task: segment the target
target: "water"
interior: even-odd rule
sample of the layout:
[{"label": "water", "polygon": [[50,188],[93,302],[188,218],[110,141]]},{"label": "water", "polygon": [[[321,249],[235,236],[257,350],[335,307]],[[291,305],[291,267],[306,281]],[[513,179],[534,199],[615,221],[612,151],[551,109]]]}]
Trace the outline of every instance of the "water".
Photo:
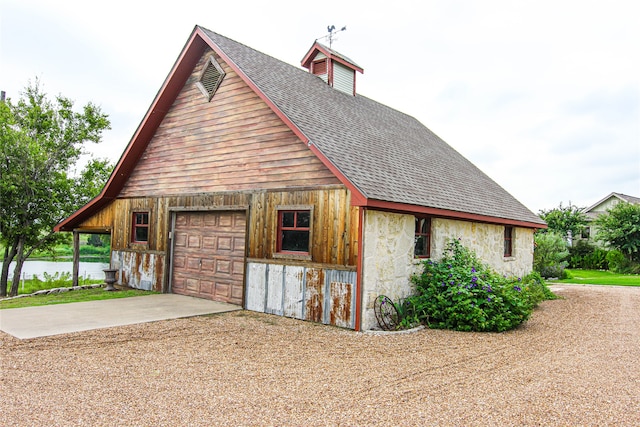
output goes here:
[{"label": "water", "polygon": [[[23,265],[21,279],[28,280],[36,276],[43,281],[45,272],[53,277],[56,273],[62,274],[67,273],[71,274],[73,270],[73,262],[27,260]],[[79,277],[86,279],[104,279],[104,274],[103,270],[109,268],[109,263],[93,262],[86,262],[80,261],[79,268]],[[15,262],[10,264],[9,273],[9,281],[13,276],[13,270],[15,266]]]}]

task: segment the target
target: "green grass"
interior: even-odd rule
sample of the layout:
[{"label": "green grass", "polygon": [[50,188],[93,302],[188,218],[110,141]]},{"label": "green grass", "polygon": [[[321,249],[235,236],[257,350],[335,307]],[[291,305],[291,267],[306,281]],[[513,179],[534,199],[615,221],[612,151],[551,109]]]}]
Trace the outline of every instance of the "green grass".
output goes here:
[{"label": "green grass", "polygon": [[157,293],[152,291],[135,290],[131,289],[114,291],[107,291],[103,288],[94,288],[96,289],[76,290],[54,294],[30,296],[20,298],[4,300],[0,301],[0,309],[18,308],[56,304],[61,304],[77,302],[91,301],[149,295]]},{"label": "green grass", "polygon": [[[20,282],[18,288],[18,295],[25,294],[31,294],[37,291],[62,287],[72,287],[71,273],[65,273],[61,274],[57,272],[53,275],[50,275],[44,272],[44,281],[38,278],[25,280]],[[103,283],[103,280],[97,279],[85,279],[81,277],[79,279],[79,285],[86,285]],[[8,290],[11,288],[11,281],[9,281]]]},{"label": "green grass", "polygon": [[609,271],[573,269],[574,270],[566,270],[570,278],[554,281],[556,283],[591,284],[600,285],[634,286],[640,286],[640,275],[624,274],[617,274]]}]

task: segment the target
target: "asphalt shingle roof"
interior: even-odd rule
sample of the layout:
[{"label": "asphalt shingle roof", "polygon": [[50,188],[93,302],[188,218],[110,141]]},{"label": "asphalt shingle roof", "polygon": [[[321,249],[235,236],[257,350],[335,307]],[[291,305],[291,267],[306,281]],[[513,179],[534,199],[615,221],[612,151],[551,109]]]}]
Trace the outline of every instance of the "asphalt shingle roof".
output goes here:
[{"label": "asphalt shingle roof", "polygon": [[370,199],[428,207],[540,224],[544,222],[463,156],[414,118],[361,95],[352,96],[333,89],[314,75],[213,32],[199,27],[210,39],[277,107],[364,196]]}]

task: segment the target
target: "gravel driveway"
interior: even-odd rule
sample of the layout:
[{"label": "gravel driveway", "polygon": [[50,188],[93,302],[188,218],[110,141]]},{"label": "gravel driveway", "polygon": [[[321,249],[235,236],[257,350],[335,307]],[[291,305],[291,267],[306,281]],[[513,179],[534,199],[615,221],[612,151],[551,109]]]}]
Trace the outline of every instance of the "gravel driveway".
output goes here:
[{"label": "gravel driveway", "polygon": [[640,288],[581,286],[563,286],[555,292],[565,299],[543,302],[524,327],[505,333],[467,333],[424,329],[410,334],[372,335],[263,314],[243,312],[149,323],[22,341],[1,333],[0,426],[85,426],[323,425],[516,426],[535,425],[640,426]]}]

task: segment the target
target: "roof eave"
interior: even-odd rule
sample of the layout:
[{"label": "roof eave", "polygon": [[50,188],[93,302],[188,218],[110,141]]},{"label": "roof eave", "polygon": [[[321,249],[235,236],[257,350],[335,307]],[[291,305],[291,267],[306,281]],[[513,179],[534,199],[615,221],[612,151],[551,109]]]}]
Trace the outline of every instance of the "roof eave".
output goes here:
[{"label": "roof eave", "polygon": [[398,212],[403,212],[416,214],[431,215],[439,217],[460,220],[521,227],[525,228],[542,229],[546,229],[547,225],[544,221],[538,222],[497,217],[486,215],[422,206],[372,199],[365,199],[362,204],[352,203],[355,205],[368,208]]}]

